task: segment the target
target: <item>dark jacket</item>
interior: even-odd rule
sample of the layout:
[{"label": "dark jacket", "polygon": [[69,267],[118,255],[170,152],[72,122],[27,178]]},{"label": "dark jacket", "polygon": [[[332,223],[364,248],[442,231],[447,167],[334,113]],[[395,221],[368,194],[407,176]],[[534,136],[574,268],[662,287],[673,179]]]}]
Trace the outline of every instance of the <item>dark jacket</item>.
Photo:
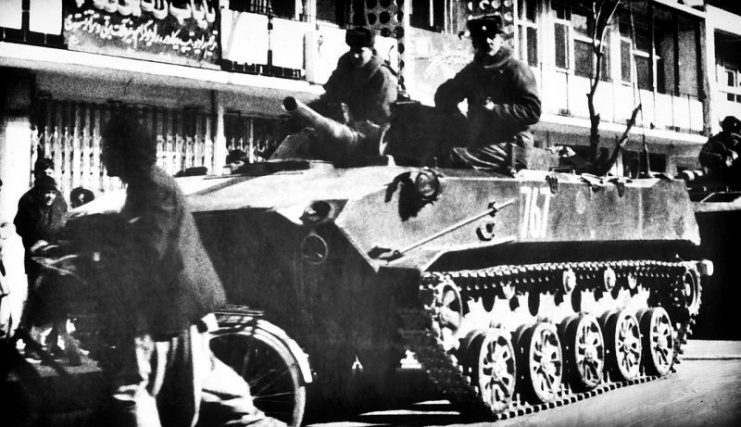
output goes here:
[{"label": "dark jacket", "polygon": [[338,103],[342,102],[347,104],[353,120],[358,121],[367,120],[380,125],[388,123],[390,116],[390,104],[397,99],[397,83],[395,78],[387,67],[383,65],[375,54],[363,68],[357,69],[352,65],[350,51],[339,58],[336,68],[324,86],[325,92],[319,99],[319,103]]},{"label": "dark jacket", "polygon": [[68,207],[61,192],[55,189],[56,196],[50,207],[45,206],[42,199],[45,191],[36,185],[20,198],[18,205],[18,211],[14,219],[15,230],[21,238],[26,252],[25,261],[26,273],[33,276],[36,272],[37,268],[30,258],[30,248],[39,240],[52,241],[54,237],[65,225]]},{"label": "dark jacket", "polygon": [[[441,85],[435,95],[436,106],[446,112],[454,112],[461,101],[466,99],[468,103],[468,147],[476,148],[502,142],[511,142],[532,141],[532,136],[529,131],[529,126],[538,122],[541,114],[541,103],[538,95],[536,81],[532,72],[526,64],[514,58],[511,50],[502,47],[496,55],[490,58],[484,55],[478,55],[454,77]],[[495,105],[492,111],[485,109],[486,101],[490,101]]]},{"label": "dark jacket", "polygon": [[156,335],[173,335],[181,332],[204,316],[225,303],[224,289],[203,246],[192,215],[187,207],[184,196],[174,179],[155,166],[147,173],[128,182],[126,201],[121,213],[128,224],[126,244],[132,256],[129,260],[131,268],[136,272],[136,283],[129,284],[136,293],[135,308],[147,323],[148,331]]},{"label": "dark jacket", "polygon": [[741,154],[741,135],[729,132],[721,132],[709,138],[701,150],[699,158],[701,165],[712,171],[717,171],[730,166],[728,163],[734,151],[737,154]]}]

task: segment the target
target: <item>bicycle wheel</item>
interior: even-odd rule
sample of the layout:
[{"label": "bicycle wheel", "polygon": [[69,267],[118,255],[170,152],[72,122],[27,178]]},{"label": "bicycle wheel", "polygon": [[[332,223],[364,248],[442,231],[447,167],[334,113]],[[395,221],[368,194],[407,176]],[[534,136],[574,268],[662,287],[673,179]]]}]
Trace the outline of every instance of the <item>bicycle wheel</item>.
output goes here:
[{"label": "bicycle wheel", "polygon": [[256,328],[251,326],[241,330],[222,329],[215,332],[211,340],[211,348],[215,355],[244,378],[249,385],[254,400],[255,406],[271,417],[281,420],[291,426],[299,426],[303,420],[306,398],[306,391],[297,361],[282,340],[259,326],[265,321],[259,321]]}]

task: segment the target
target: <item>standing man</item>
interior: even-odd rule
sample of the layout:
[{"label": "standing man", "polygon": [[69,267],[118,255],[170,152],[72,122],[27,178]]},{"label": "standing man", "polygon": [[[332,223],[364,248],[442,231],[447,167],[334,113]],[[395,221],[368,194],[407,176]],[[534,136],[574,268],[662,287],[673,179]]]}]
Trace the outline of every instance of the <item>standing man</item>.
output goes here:
[{"label": "standing man", "polygon": [[509,167],[508,144],[514,143],[515,165],[517,169],[526,167],[526,154],[533,144],[533,138],[528,127],[538,122],[541,114],[541,105],[533,73],[526,64],[516,59],[511,50],[503,45],[501,16],[485,16],[469,20],[467,24],[475,52],[474,60],[454,77],[441,85],[435,93],[435,106],[448,114],[459,113],[458,104],[465,99],[468,103],[466,147],[452,147],[448,159],[441,159],[444,166],[473,168],[482,170],[503,171]]},{"label": "standing man", "polygon": [[113,370],[113,409],[117,426],[193,426],[201,413],[213,414],[217,419],[201,421],[206,425],[282,425],[279,421],[267,417],[253,405],[249,387],[240,376],[215,357],[209,348],[208,330],[215,326],[214,310],[226,303],[224,290],[201,241],[191,213],[175,180],[155,165],[156,153],[155,141],[132,113],[118,113],[108,122],[103,132],[102,161],[109,175],[119,177],[127,184],[126,201],[120,214],[124,227],[122,238],[120,256],[116,261],[120,268],[120,276],[117,317],[119,339]]},{"label": "standing man", "polygon": [[25,250],[25,266],[29,288],[25,313],[24,315],[30,328],[30,336],[44,348],[51,351],[60,350],[58,343],[60,338],[65,341],[69,340],[68,328],[65,307],[61,302],[55,284],[40,286],[38,280],[42,272],[40,266],[32,260],[34,249],[45,246],[54,240],[56,235],[65,225],[68,207],[52,176],[54,167],[53,161],[43,158],[36,161],[33,173],[35,178],[33,187],[20,198],[18,205],[18,211],[14,219],[15,228],[23,243]]}]

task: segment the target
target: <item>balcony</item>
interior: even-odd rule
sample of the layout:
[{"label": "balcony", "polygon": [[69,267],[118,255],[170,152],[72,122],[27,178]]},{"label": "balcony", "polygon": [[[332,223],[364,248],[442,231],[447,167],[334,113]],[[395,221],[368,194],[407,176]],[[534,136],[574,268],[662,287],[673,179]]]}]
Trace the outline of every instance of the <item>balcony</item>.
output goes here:
[{"label": "balcony", "polygon": [[[642,113],[637,116],[637,126],[654,129],[660,129],[678,132],[700,134],[703,130],[703,111],[702,102],[696,98],[688,96],[677,96],[634,88],[621,82],[606,82],[600,82],[595,98],[595,107],[604,122],[626,123],[630,116],[634,107],[640,103],[643,105]],[[548,114],[588,119],[589,115],[586,95],[589,91],[589,79],[569,74],[562,70],[541,68],[533,70],[539,83],[543,105],[543,113]]]}]

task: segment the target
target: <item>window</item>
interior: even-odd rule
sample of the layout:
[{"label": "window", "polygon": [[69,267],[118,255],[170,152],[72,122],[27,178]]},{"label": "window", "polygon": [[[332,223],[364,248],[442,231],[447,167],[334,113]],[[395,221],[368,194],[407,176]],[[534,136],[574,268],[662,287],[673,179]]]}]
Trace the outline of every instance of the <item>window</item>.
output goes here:
[{"label": "window", "polygon": [[[658,66],[654,67],[651,63],[651,53],[653,49],[647,20],[643,17],[637,16],[632,17],[625,12],[619,18],[620,46],[620,58],[621,80],[627,84],[635,83],[639,89],[652,90],[654,86],[652,73],[656,73],[657,80],[655,84],[657,88],[663,87],[662,67]],[[654,55],[655,64],[664,63],[658,55]]]},{"label": "window", "polygon": [[727,69],[725,73],[726,75],[726,85],[730,87],[734,87],[737,86],[736,79],[737,81],[736,77],[737,73],[733,70],[729,70]]},{"label": "window", "polygon": [[273,16],[290,19],[295,19],[299,16],[296,10],[296,0],[231,0],[229,3],[229,9],[241,12],[247,12],[267,15],[272,14]]},{"label": "window", "polygon": [[630,40],[626,40],[621,38],[620,46],[621,76],[621,81],[629,83],[632,81],[631,60],[631,44]]},{"label": "window", "polygon": [[636,69],[636,83],[639,89],[650,90],[652,89],[651,74],[651,66],[650,59],[649,55],[643,52],[634,52],[634,58]]},{"label": "window", "polygon": [[570,69],[570,53],[569,49],[570,41],[570,25],[569,21],[570,15],[568,10],[564,6],[554,4],[553,9],[555,13],[554,24],[555,46],[555,64],[558,68],[565,69]]},{"label": "window", "polygon": [[[575,75],[583,77],[591,77],[594,58],[592,47],[592,18],[587,12],[571,9],[559,4],[553,4],[554,13],[555,55],[556,67],[564,69],[573,69]],[[608,26],[603,41],[597,41],[603,52],[601,71],[601,80],[611,80],[610,65],[611,57],[609,48],[610,44],[611,30]],[[570,56],[573,51],[573,67]]]},{"label": "window", "polygon": [[445,16],[445,5],[450,0],[412,0],[411,4],[410,19],[411,26],[418,28],[441,32],[444,30]]},{"label": "window", "polygon": [[728,101],[741,103],[741,86],[739,82],[741,75],[738,70],[725,66],[723,68],[722,79],[719,83],[722,91],[726,92],[726,98]]},{"label": "window", "polygon": [[538,33],[536,20],[537,16],[537,2],[534,0],[520,0],[518,3],[517,20],[518,36],[518,46],[520,58],[531,66],[536,66],[539,64],[538,51]]},{"label": "window", "polygon": [[576,75],[584,77],[590,77],[592,72],[592,58],[591,43],[574,39],[574,55],[575,69],[574,71]]},{"label": "window", "polygon": [[342,27],[345,25],[345,11],[346,5],[344,1],[324,0],[316,0],[316,19],[320,21],[334,23]]}]

